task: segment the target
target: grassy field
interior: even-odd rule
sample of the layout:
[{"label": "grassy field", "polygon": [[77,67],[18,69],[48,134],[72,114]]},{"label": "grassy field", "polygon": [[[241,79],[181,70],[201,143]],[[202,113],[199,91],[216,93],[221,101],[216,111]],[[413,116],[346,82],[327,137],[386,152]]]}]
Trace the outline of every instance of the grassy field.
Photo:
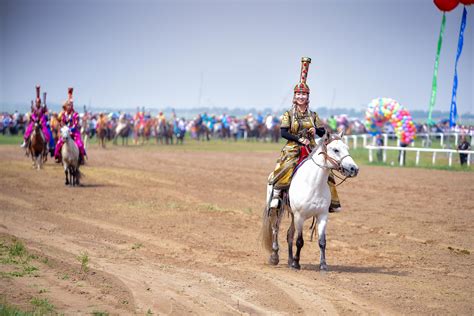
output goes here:
[{"label": "grassy field", "polygon": [[[164,146],[155,144],[154,139],[150,143],[139,147],[143,150],[184,151],[182,152],[193,151],[230,152],[275,152],[275,159],[277,159],[278,153],[284,144],[284,139],[277,144],[276,143],[249,141],[240,140],[236,142],[232,140],[226,141],[219,140],[203,141],[197,141],[186,138],[184,145]],[[415,162],[416,152],[407,152],[406,157],[406,167],[413,168],[424,168],[459,171],[474,171],[474,166],[466,167],[461,167],[459,163],[459,154],[453,155],[453,163],[450,168],[448,164],[448,155],[438,153],[435,166],[432,165],[432,153],[420,153],[420,164],[416,167]],[[370,163],[368,157],[368,150],[361,148],[363,140],[359,139],[358,144],[359,148],[355,149],[351,149],[351,155],[358,164],[367,165],[377,165],[391,167],[398,167],[398,152],[394,151],[387,151],[387,163],[382,163],[376,162]],[[20,145],[22,141],[22,136],[8,136],[0,135],[0,145]],[[433,140],[433,148],[441,148],[439,140]],[[89,142],[89,146],[97,146],[97,139],[95,138]],[[397,146],[396,140],[389,140],[387,146]],[[421,139],[415,140],[415,147],[422,147]],[[448,147],[454,148],[454,141],[448,142]],[[133,142],[130,138],[129,145],[133,147]],[[374,153],[374,160],[377,159],[375,150]],[[113,146],[110,142],[106,146]],[[352,139],[349,144],[352,145]]]}]

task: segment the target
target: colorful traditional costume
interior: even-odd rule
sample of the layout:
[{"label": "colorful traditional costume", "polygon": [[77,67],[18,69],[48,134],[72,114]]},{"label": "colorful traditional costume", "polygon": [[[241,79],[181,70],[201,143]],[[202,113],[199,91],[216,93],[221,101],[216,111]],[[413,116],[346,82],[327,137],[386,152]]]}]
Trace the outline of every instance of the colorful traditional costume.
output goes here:
[{"label": "colorful traditional costume", "polygon": [[[68,88],[68,100],[66,100],[63,106],[63,111],[60,113],[59,118],[60,126],[67,126],[70,128],[72,137],[79,149],[81,162],[84,161],[84,157],[87,156],[85,150],[84,145],[81,138],[80,127],[80,121],[79,114],[74,110],[73,105],[73,100],[72,96],[73,92],[73,88]],[[54,155],[56,159],[60,159],[61,151],[62,146],[64,142],[60,136],[55,149],[55,153]]]},{"label": "colorful traditional costume", "polygon": [[[326,132],[323,124],[319,118],[316,112],[313,112],[308,109],[303,114],[295,103],[292,108],[284,113],[281,124],[281,136],[288,140],[284,147],[282,148],[280,157],[277,161],[275,169],[269,176],[269,184],[273,185],[274,191],[271,207],[277,207],[281,190],[287,190],[290,185],[294,170],[300,161],[308,155],[315,146],[315,141],[309,131],[313,127],[316,134],[321,137]],[[309,66],[311,62],[310,58],[304,57],[302,60],[300,83],[295,86],[294,93],[305,93],[309,94],[310,90],[306,82]],[[331,209],[335,210],[341,207],[335,186],[334,177],[331,175],[328,181],[331,193]],[[309,145],[305,146],[302,142],[306,139],[310,141]]]},{"label": "colorful traditional costume", "polygon": [[43,136],[46,141],[46,143],[50,143],[51,137],[51,133],[48,129],[46,115],[47,110],[46,105],[42,106],[40,96],[40,87],[39,84],[36,88],[36,97],[35,106],[32,106],[31,111],[30,119],[26,130],[24,136],[24,142],[22,147],[26,147],[26,143],[29,142],[30,137],[33,130],[34,125],[36,121],[39,121],[41,125]]}]

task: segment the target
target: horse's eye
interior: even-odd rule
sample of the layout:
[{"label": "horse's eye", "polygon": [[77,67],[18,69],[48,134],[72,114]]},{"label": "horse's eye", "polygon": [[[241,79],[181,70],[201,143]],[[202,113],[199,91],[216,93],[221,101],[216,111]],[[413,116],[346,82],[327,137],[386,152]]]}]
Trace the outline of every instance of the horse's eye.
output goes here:
[{"label": "horse's eye", "polygon": [[335,154],[336,153],[339,153],[339,150],[338,149],[334,149]]}]

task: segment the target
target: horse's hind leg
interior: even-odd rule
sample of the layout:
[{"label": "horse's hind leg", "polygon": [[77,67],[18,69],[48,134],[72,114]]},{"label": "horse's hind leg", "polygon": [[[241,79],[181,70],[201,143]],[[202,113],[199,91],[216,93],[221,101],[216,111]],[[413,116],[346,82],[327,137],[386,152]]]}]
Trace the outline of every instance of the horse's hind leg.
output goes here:
[{"label": "horse's hind leg", "polygon": [[304,219],[302,219],[299,215],[299,213],[295,213],[295,223],[297,235],[296,245],[297,249],[291,265],[291,267],[298,270],[301,268],[299,263],[301,250],[302,249],[304,245],[303,234],[303,229]]},{"label": "horse's hind leg", "polygon": [[68,169],[69,168],[65,168],[64,170],[65,174],[65,185],[69,185]]},{"label": "horse's hind leg", "polygon": [[318,239],[320,250],[320,270],[325,271],[329,270],[328,269],[326,262],[325,252],[326,248],[326,231],[327,219],[327,215],[321,215],[318,219]]},{"label": "horse's hind leg", "polygon": [[294,217],[293,213],[289,213],[291,214],[291,223],[289,228],[288,229],[287,233],[288,251],[288,265],[290,268],[293,262],[293,244],[295,229],[294,221]]},{"label": "horse's hind leg", "polygon": [[75,168],[75,177],[76,185],[79,186],[80,184],[80,174],[79,167]]},{"label": "horse's hind leg", "polygon": [[279,262],[279,255],[278,253],[279,249],[278,240],[278,236],[279,228],[282,216],[284,212],[284,211],[283,207],[279,208],[280,209],[272,208],[271,207],[270,212],[272,212],[271,217],[272,239],[272,253],[269,259],[269,263],[273,265],[277,265]]}]

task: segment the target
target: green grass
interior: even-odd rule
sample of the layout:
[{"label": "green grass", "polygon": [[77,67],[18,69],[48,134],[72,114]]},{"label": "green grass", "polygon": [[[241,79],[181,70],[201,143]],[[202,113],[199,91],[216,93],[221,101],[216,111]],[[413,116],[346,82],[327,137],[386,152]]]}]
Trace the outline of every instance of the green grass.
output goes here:
[{"label": "green grass", "polygon": [[77,258],[78,260],[81,264],[81,272],[85,272],[84,273],[88,272],[89,268],[88,263],[89,265],[89,257],[87,252],[82,252]]},{"label": "green grass", "polygon": [[0,135],[0,145],[17,145],[19,146],[23,141],[23,136],[21,135],[8,136],[4,135]]},{"label": "green grass", "polygon": [[[280,143],[259,142],[252,140],[248,141],[240,140],[236,142],[232,140],[224,140],[198,141],[186,137],[184,145],[156,145],[155,139],[151,139],[149,144],[135,146],[131,138],[127,150],[133,150],[179,152],[248,152],[252,153],[259,152],[275,153],[275,161],[281,149],[284,145],[285,141],[281,138]],[[474,171],[474,166],[466,167],[461,167],[459,161],[459,154],[453,154],[452,166],[449,168],[447,154],[437,153],[436,165],[432,166],[432,153],[420,153],[420,164],[416,167],[415,162],[416,152],[407,152],[406,157],[406,167],[413,168],[422,168],[459,171]],[[358,165],[375,165],[393,167],[398,167],[398,151],[387,151],[387,164],[377,162],[369,163],[368,156],[368,150],[362,148],[362,139],[358,137],[358,144],[359,148],[350,150],[350,153]],[[0,135],[0,145],[5,144],[20,144],[22,140],[22,136],[6,136]],[[439,139],[432,139],[432,148],[441,148]],[[449,142],[445,138],[445,147],[455,148],[453,139]],[[89,143],[90,148],[97,148],[97,139],[93,138]],[[415,139],[415,147],[422,147],[422,138]],[[397,142],[393,139],[389,139],[386,146],[396,146]],[[122,147],[121,145],[116,146],[109,142],[107,148]],[[374,151],[374,160],[377,160],[376,151]],[[349,145],[353,145],[352,140],[349,140]]]},{"label": "green grass", "polygon": [[53,304],[52,304],[46,299],[37,298],[35,297],[29,302],[34,306],[35,310],[35,314],[38,315],[52,314],[53,313],[55,308]]},{"label": "green grass", "polygon": [[10,245],[5,244],[4,241],[0,242],[0,264],[8,266],[10,271],[6,272],[4,271],[0,271],[0,277],[21,277],[25,276],[36,275],[35,271],[38,271],[38,268],[30,263],[32,259],[37,259],[37,256],[29,254],[26,248],[22,242],[18,240],[13,240]]},{"label": "green grass", "polygon": [[7,304],[3,302],[0,302],[0,316],[32,316],[34,315],[33,312],[25,312],[13,306]]},{"label": "green grass", "polygon": [[47,299],[43,299],[35,297],[30,300],[31,308],[27,311],[20,310],[20,309],[5,302],[5,299],[0,300],[0,316],[27,316],[48,315],[57,314],[54,305],[50,303]]}]

